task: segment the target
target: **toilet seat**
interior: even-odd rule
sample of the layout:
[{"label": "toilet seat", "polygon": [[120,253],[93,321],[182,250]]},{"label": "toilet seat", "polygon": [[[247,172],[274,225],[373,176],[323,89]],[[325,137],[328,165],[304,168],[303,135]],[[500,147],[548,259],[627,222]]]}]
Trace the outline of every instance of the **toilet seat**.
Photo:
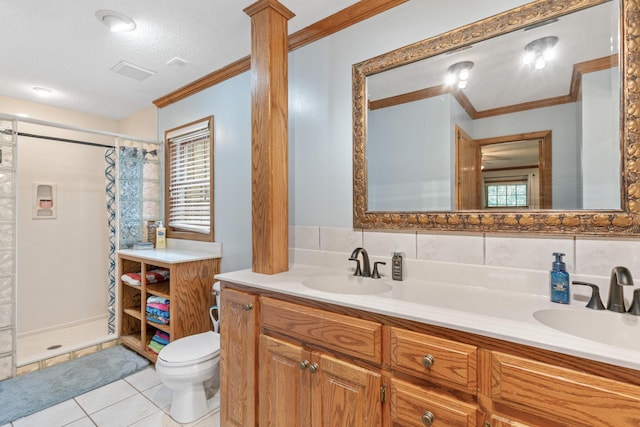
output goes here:
[{"label": "toilet seat", "polygon": [[214,358],[219,355],[220,349],[220,335],[211,331],[184,337],[170,343],[163,348],[158,355],[158,359],[165,365],[170,366],[183,366],[196,364]]}]

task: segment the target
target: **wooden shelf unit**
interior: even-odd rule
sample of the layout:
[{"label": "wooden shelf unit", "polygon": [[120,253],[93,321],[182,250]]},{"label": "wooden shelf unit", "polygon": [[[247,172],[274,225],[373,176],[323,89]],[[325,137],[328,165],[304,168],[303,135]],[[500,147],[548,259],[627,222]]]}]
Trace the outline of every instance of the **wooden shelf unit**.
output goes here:
[{"label": "wooden shelf unit", "polygon": [[[157,356],[146,347],[157,330],[168,333],[171,340],[213,329],[208,312],[212,302],[211,292],[215,274],[219,272],[220,258],[209,258],[190,261],[170,262],[160,259],[151,259],[143,254],[139,256],[119,253],[118,257],[119,263],[118,273],[119,293],[119,337],[122,344],[155,362]],[[147,298],[152,295],[170,299],[170,322],[166,325],[147,320],[145,312]],[[159,267],[169,269],[169,280],[157,283],[146,283],[146,272]],[[121,276],[126,273],[141,273],[141,285],[131,285],[122,281]]]}]

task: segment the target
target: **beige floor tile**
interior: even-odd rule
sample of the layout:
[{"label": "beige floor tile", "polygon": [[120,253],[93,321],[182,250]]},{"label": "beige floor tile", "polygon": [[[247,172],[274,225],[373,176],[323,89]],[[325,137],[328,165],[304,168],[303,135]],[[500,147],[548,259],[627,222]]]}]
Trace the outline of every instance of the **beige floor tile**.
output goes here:
[{"label": "beige floor tile", "polygon": [[86,414],[74,400],[69,400],[13,422],[13,427],[41,427],[45,426],[50,427],[61,427],[87,416]]},{"label": "beige floor tile", "polygon": [[156,372],[153,366],[151,366],[140,371],[123,379],[134,387],[139,391],[144,391],[150,388],[161,384],[161,381]]},{"label": "beige floor tile", "polygon": [[95,425],[88,416],[85,417],[80,419],[64,426],[65,427],[95,427]]},{"label": "beige floor tile", "polygon": [[135,395],[116,403],[90,415],[91,418],[98,427],[119,427],[128,426],[137,422],[161,410],[141,394],[135,394]]},{"label": "beige floor tile", "polygon": [[83,394],[75,398],[79,405],[90,415],[120,401],[137,394],[137,391],[129,384],[123,380],[120,380]]},{"label": "beige floor tile", "polygon": [[171,404],[172,400],[172,391],[162,384],[159,384],[142,392],[143,394],[157,406],[162,409],[168,408]]},{"label": "beige floor tile", "polygon": [[130,427],[180,427],[181,425],[171,418],[170,415],[162,411],[158,411],[143,419],[131,425]]}]

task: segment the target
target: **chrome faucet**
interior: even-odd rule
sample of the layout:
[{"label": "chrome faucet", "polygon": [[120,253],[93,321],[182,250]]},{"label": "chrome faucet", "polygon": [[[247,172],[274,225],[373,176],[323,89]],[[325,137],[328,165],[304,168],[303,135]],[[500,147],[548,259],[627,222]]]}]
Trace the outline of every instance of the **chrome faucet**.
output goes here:
[{"label": "chrome faucet", "polygon": [[609,288],[609,294],[607,306],[607,310],[622,313],[626,312],[624,300],[623,286],[633,286],[633,280],[630,272],[626,267],[617,266],[612,269]]},{"label": "chrome faucet", "polygon": [[[357,276],[367,277],[371,277],[370,264],[369,257],[367,251],[361,247],[357,247],[352,253],[349,260],[357,262],[357,266],[354,275]],[[362,266],[361,270],[361,265],[358,257],[361,252],[363,257]]]}]

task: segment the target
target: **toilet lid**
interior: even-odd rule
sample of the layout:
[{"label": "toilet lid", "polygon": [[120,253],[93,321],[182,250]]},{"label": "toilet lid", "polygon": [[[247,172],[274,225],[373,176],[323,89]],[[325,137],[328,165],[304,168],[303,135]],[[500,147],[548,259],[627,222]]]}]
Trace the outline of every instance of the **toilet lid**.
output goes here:
[{"label": "toilet lid", "polygon": [[158,358],[167,363],[181,364],[187,362],[197,362],[203,359],[205,360],[213,357],[219,353],[220,347],[220,335],[211,331],[201,333],[181,338],[166,345],[159,353]]}]

